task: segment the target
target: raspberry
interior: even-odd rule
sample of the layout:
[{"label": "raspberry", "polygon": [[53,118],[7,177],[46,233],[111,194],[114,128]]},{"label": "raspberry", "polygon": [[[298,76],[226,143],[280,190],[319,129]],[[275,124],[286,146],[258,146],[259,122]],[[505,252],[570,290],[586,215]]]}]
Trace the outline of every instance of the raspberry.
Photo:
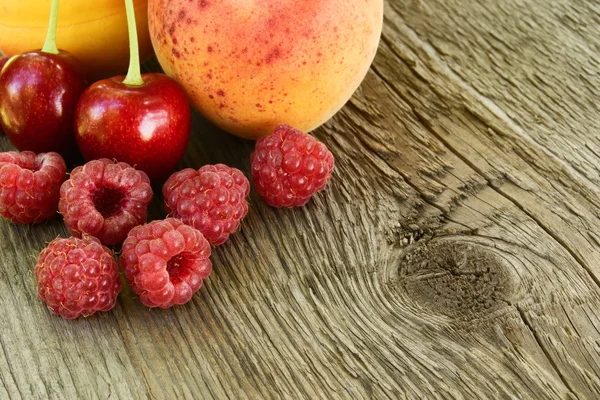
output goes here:
[{"label": "raspberry", "polygon": [[276,207],[304,206],[312,196],[323,189],[329,180],[334,166],[334,158],[332,154],[323,143],[316,140],[310,135],[288,125],[281,125],[276,127],[272,134],[259,139],[251,156],[252,177],[258,194],[270,205]]},{"label": "raspberry", "polygon": [[246,214],[248,210],[246,198],[250,190],[249,180],[237,169],[221,164],[216,165],[205,165],[197,171],[189,168],[175,173],[167,180],[163,187],[166,211],[173,217],[180,219],[185,223],[198,229],[212,245],[218,245],[224,243],[231,233],[235,231]]},{"label": "raspberry", "polygon": [[32,151],[19,152],[8,152],[0,153],[0,215],[18,223],[38,223],[53,217],[56,213],[59,197],[60,186],[65,177],[66,167],[64,160],[59,154],[52,152],[35,155]]},{"label": "raspberry", "polygon": [[113,245],[121,243],[132,228],[145,222],[147,218],[147,207],[151,200],[153,194],[148,176],[143,172],[137,170],[125,163],[118,163],[105,159],[91,161],[83,166],[73,169],[70,175],[70,179],[64,182],[60,190],[60,196],[59,209],[70,232],[75,236],[80,237],[85,234],[97,237],[104,245]]},{"label": "raspberry", "polygon": [[38,296],[47,305],[50,311],[61,316],[66,319],[74,319],[81,315],[86,316],[92,315],[97,311],[107,311],[113,308],[115,304],[122,285],[116,260],[110,250],[102,245],[96,238],[85,236],[81,239],[73,237],[66,239],[56,238],[40,253],[35,270],[35,275],[38,282]]},{"label": "raspberry", "polygon": [[122,247],[121,261],[129,284],[133,291],[140,296],[141,303],[149,307],[155,307],[168,308],[175,304],[183,304],[189,301],[194,293],[200,289],[202,282],[210,273],[213,267],[209,258],[211,251],[209,243],[199,231],[173,218],[168,218],[164,220],[157,220],[131,230]]}]

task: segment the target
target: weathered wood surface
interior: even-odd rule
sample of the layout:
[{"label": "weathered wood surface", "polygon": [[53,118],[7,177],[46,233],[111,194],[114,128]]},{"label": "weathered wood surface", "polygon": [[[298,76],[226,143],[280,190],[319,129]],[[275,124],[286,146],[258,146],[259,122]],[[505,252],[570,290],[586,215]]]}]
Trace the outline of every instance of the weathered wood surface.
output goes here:
[{"label": "weathered wood surface", "polygon": [[[50,315],[37,298],[32,268],[38,251],[50,240],[67,232],[59,219],[39,226],[16,226],[0,221],[0,380],[0,398],[415,398],[561,398],[600,399],[600,5],[591,1],[394,0],[386,4],[384,33],[377,58],[363,85],[343,110],[314,134],[329,145],[336,156],[336,170],[330,187],[301,210],[269,209],[253,192],[250,211],[240,232],[213,253],[214,272],[190,304],[168,310],[147,310],[126,289],[113,312],[69,322]],[[196,167],[206,163],[224,162],[247,171],[252,143],[219,133],[196,114],[192,142],[182,165]],[[158,195],[151,211],[155,219],[163,216]],[[11,148],[3,137],[0,148]]]}]

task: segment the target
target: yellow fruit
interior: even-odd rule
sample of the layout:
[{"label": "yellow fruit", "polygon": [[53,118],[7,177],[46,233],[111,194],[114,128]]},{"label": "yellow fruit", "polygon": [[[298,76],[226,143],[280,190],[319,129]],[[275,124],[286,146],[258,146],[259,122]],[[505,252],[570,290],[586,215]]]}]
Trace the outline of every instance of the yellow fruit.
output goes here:
[{"label": "yellow fruit", "polygon": [[[108,77],[126,71],[129,60],[129,47],[125,6],[124,0],[60,0],[57,35],[57,48],[68,51],[78,58],[87,74],[94,78]],[[49,19],[51,0],[0,0],[0,52],[10,56],[22,52],[41,49],[44,43]],[[141,59],[147,58],[152,52],[147,23],[147,0],[134,0]]]},{"label": "yellow fruit", "polygon": [[376,52],[382,27],[383,11],[383,0],[193,0],[148,0],[150,34],[157,57],[165,72],[181,84],[195,107],[211,121],[226,131],[248,138],[256,138],[268,134],[278,124],[287,123],[305,131],[310,131],[323,123],[342,107],[359,85],[367,72]]}]

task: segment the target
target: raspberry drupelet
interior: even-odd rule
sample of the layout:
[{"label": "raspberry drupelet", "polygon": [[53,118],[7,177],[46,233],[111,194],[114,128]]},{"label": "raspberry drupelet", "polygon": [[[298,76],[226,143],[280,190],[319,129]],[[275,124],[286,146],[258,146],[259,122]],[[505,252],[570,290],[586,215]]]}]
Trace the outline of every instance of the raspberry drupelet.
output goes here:
[{"label": "raspberry drupelet", "polygon": [[276,127],[272,134],[259,139],[251,156],[251,168],[253,181],[259,195],[270,205],[276,207],[304,206],[314,194],[322,190],[330,179],[334,165],[334,158],[332,154],[323,143],[316,140],[310,135],[288,125],[281,125]]},{"label": "raspberry drupelet", "polygon": [[81,239],[73,237],[66,239],[59,238],[54,240],[40,253],[35,270],[35,275],[38,282],[38,296],[46,304],[50,311],[67,319],[74,319],[81,315],[88,316],[98,311],[107,311],[113,308],[122,286],[117,263],[111,251],[102,245],[96,238],[85,236]]},{"label": "raspberry drupelet", "polygon": [[212,245],[219,245],[225,242],[233,231],[237,229],[248,210],[246,198],[250,190],[250,183],[240,170],[221,164],[206,165],[197,170],[188,168],[173,174],[163,186],[163,193],[165,201],[165,208],[168,214],[199,230]]},{"label": "raspberry drupelet", "polygon": [[105,245],[115,245],[123,242],[129,232],[132,228],[145,222],[147,218],[147,208],[153,194],[148,176],[144,172],[137,170],[129,165],[121,162],[117,163],[107,159],[100,159],[91,161],[82,166],[75,168],[70,175],[70,179],[64,182],[60,190],[60,196],[59,209],[70,232],[75,236],[86,234],[97,237]]},{"label": "raspberry drupelet", "polygon": [[53,152],[36,154],[29,151],[9,152],[0,153],[0,215],[17,223],[39,223],[56,215],[59,199],[60,187],[65,177],[66,167],[64,160],[59,154]]},{"label": "raspberry drupelet", "polygon": [[122,247],[122,253],[120,259],[128,282],[133,291],[140,296],[141,303],[149,307],[156,307],[167,308],[177,304],[187,303],[195,292],[199,290],[202,285],[203,279],[207,278],[212,270],[212,265],[209,258],[211,253],[210,244],[199,231],[174,218],[154,221],[131,230]]}]

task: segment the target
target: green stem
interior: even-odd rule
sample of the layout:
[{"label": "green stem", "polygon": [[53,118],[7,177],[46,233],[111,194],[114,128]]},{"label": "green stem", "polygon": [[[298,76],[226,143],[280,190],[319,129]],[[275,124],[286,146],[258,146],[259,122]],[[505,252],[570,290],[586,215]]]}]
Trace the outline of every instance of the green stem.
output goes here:
[{"label": "green stem", "polygon": [[48,29],[46,38],[43,46],[42,51],[47,53],[58,54],[59,52],[56,45],[56,35],[58,16],[59,0],[52,0]]},{"label": "green stem", "polygon": [[127,75],[122,84],[133,86],[140,86],[144,84],[141,74],[140,68],[139,49],[133,0],[125,0],[128,27],[130,51],[130,62]]}]

